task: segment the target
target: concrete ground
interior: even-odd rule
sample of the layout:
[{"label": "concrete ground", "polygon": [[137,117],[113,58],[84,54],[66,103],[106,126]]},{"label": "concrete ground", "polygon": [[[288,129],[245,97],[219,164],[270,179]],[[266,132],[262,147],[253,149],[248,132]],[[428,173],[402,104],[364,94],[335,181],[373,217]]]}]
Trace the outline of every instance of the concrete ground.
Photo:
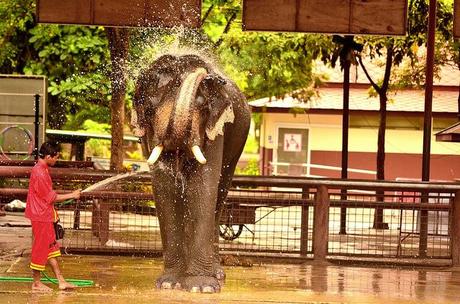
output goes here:
[{"label": "concrete ground", "polygon": [[[371,267],[331,264],[317,264],[310,262],[299,265],[259,264],[254,261],[253,267],[225,266],[227,278],[221,294],[194,294],[179,290],[163,291],[154,288],[154,280],[162,272],[162,259],[135,257],[122,257],[83,255],[64,255],[61,259],[62,270],[66,278],[94,280],[95,287],[83,287],[71,292],[58,292],[56,286],[49,284],[56,291],[48,294],[31,293],[30,283],[0,282],[0,303],[7,303],[123,303],[312,303],[460,303],[460,269],[448,267],[425,268],[387,266]],[[8,217],[0,217],[0,277],[30,277],[31,273],[28,267],[30,252],[31,233],[30,228],[17,222],[13,225],[6,225]],[[51,270],[47,269],[47,273],[51,275]]]}]

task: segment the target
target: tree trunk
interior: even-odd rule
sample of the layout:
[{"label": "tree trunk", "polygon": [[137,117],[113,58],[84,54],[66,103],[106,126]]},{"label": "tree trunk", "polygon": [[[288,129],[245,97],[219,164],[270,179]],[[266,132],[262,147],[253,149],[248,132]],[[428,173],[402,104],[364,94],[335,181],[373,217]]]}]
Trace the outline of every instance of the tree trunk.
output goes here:
[{"label": "tree trunk", "polygon": [[[377,165],[377,180],[385,180],[385,140],[386,128],[387,106],[387,100],[388,102],[387,94],[389,87],[391,71],[393,60],[393,41],[387,48],[385,72],[381,88],[379,91],[379,97],[380,107],[379,112],[380,116],[378,136]],[[384,222],[384,213],[382,208],[376,208],[374,215],[374,229],[388,229],[388,224]],[[384,200],[384,191],[377,191],[376,194],[377,201],[383,204]]]},{"label": "tree trunk", "polygon": [[[379,109],[380,118],[378,134],[377,166],[377,180],[385,180],[385,143],[386,127],[387,105],[387,99],[386,92],[379,93],[380,111]],[[388,225],[384,221],[383,208],[376,208],[374,215],[373,229],[387,229]],[[383,203],[384,197],[384,191],[377,191],[376,194],[377,201]]]},{"label": "tree trunk", "polygon": [[[378,136],[377,165],[377,180],[385,180],[385,140],[387,109],[387,93],[389,89],[391,72],[393,61],[394,45],[394,41],[390,39],[390,43],[386,47],[387,52],[386,57],[385,71],[381,87],[374,82],[363,63],[361,57],[358,57],[359,62],[366,76],[379,96],[380,108],[379,112],[380,118]],[[374,213],[374,218],[373,229],[388,229],[388,224],[383,222],[384,218],[383,209],[377,206]],[[376,191],[376,201],[383,204],[384,200],[384,191]]]},{"label": "tree trunk", "polygon": [[385,143],[386,127],[387,105],[387,98],[386,93],[381,93],[383,94],[379,94],[379,100],[380,104],[379,117],[380,118],[378,134],[378,140],[377,161],[377,180],[385,180]]},{"label": "tree trunk", "polygon": [[111,110],[111,124],[112,132],[110,169],[115,170],[121,170],[123,166],[123,131],[125,115],[124,106],[127,81],[126,76],[126,68],[129,45],[129,30],[125,28],[106,28],[106,32],[108,39],[111,58],[112,68],[110,76],[112,89]]}]

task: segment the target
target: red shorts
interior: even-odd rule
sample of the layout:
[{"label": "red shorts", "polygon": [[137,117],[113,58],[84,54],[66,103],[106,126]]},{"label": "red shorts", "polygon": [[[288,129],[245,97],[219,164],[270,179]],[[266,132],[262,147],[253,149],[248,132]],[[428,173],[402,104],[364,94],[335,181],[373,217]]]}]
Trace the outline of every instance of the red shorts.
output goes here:
[{"label": "red shorts", "polygon": [[52,222],[41,222],[31,221],[32,228],[33,240],[31,255],[31,259],[30,268],[36,270],[40,271],[44,271],[48,260],[50,258],[56,257],[61,255],[59,243],[56,242],[55,235],[54,227]]}]

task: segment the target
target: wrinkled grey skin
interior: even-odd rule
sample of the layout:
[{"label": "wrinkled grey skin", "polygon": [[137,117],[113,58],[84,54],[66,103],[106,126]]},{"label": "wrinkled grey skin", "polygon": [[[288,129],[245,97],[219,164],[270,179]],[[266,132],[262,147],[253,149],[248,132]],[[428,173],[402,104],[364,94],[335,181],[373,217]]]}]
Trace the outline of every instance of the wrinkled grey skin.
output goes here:
[{"label": "wrinkled grey skin", "polygon": [[[174,288],[181,288],[194,292],[219,292],[225,275],[219,264],[218,244],[218,227],[220,211],[228,192],[236,165],[245,144],[250,124],[250,111],[243,95],[232,81],[225,80],[213,72],[213,68],[195,55],[177,57],[169,55],[165,55],[156,60],[138,79],[134,99],[134,106],[137,113],[137,120],[133,123],[140,130],[145,151],[150,153],[157,144],[163,145],[164,149],[157,162],[150,166],[164,252],[164,274],[157,279],[157,287],[165,289]],[[177,118],[179,91],[186,77],[199,67],[206,69],[206,76],[198,79],[195,92],[192,97],[190,106],[182,118]],[[234,119],[225,123],[220,135],[210,138],[206,131],[215,127],[229,108],[233,111]],[[200,164],[190,151],[191,145],[199,145],[207,161],[207,164]],[[174,121],[182,121],[185,129],[178,131]]]}]

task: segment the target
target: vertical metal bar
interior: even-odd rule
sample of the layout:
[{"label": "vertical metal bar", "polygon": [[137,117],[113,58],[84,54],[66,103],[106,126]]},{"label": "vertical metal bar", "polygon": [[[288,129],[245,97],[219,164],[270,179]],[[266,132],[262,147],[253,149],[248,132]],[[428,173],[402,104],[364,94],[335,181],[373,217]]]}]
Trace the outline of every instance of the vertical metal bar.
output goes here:
[{"label": "vertical metal bar", "polygon": [[34,133],[34,139],[35,137],[34,144],[34,149],[33,153],[36,161],[37,159],[38,161],[39,153],[39,125],[40,127],[39,115],[40,107],[39,109],[40,100],[40,96],[41,95],[37,94],[35,96],[35,111],[34,128],[35,126]]},{"label": "vertical metal bar", "polygon": [[[348,179],[348,146],[349,124],[349,100],[350,78],[350,70],[351,62],[349,58],[344,59],[343,90],[343,104],[342,127],[342,144],[341,175],[341,179]],[[340,234],[346,234],[346,208],[342,207],[340,210]],[[349,40],[353,41],[353,36],[346,36],[345,38],[344,47],[351,47],[351,42]],[[347,192],[344,188],[341,192],[341,202],[345,201],[347,197]]]},{"label": "vertical metal bar", "polygon": [[[433,86],[434,54],[435,49],[435,45],[436,12],[437,0],[430,0],[429,5],[428,33],[427,46],[426,76],[425,93],[425,103],[424,122],[423,143],[422,170],[422,181],[429,181],[430,177],[430,158],[432,129],[432,108]],[[419,253],[419,257],[426,257],[427,252],[428,224],[428,210],[420,210],[420,230]],[[422,195],[422,203],[428,202],[428,194],[426,193]]]},{"label": "vertical metal bar", "polygon": [[434,55],[435,32],[436,20],[436,6],[437,0],[430,0],[428,32],[427,47],[426,75],[425,96],[424,128],[423,139],[423,153],[422,180],[427,182],[430,178],[430,157],[432,129],[432,108],[433,86]]},{"label": "vertical metal bar", "polygon": [[302,200],[301,221],[301,228],[300,243],[301,241],[300,248],[300,254],[304,256],[307,254],[308,250],[308,228],[309,208],[308,203],[307,201],[309,197],[309,188],[303,188],[302,191]]},{"label": "vertical metal bar", "polygon": [[450,217],[451,225],[450,233],[449,234],[451,245],[452,266],[460,266],[460,191],[456,191],[454,199],[453,198],[452,202],[451,210],[452,214]]}]

